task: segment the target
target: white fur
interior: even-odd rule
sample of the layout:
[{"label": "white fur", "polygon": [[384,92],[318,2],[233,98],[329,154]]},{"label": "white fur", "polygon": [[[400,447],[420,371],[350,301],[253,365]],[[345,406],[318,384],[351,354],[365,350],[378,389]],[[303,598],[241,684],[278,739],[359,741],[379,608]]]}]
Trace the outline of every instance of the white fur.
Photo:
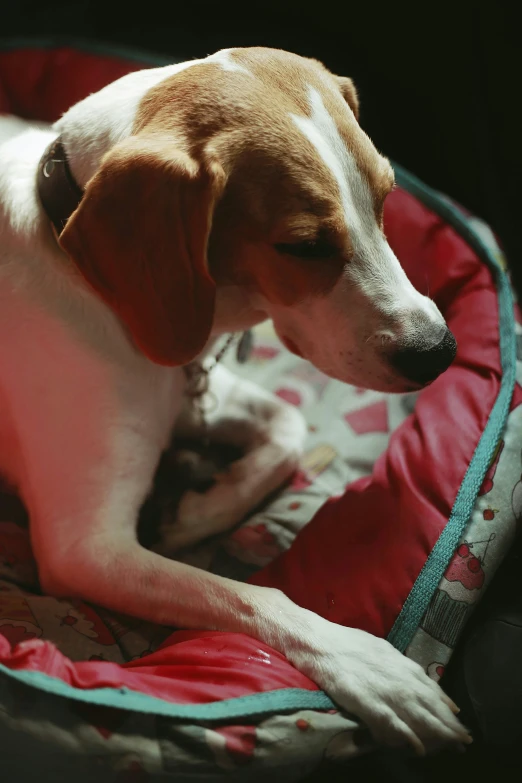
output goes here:
[{"label": "white fur", "polygon": [[228,49],[216,53],[204,59],[197,59],[167,66],[133,72],[126,75],[72,107],[65,116],[54,125],[57,135],[61,134],[65,147],[68,152],[70,167],[79,185],[83,188],[94,174],[103,155],[117,143],[128,137],[131,133],[138,106],[148,91],[161,82],[189,68],[193,68],[201,64],[212,62],[219,64],[225,71],[238,71],[249,74],[248,70],[238,63],[234,62],[230,56],[232,50]]},{"label": "white fur", "polygon": [[[116,317],[87,287],[56,244],[35,192],[37,162],[56,132],[63,134],[76,177],[83,186],[93,174],[104,152],[130,132],[136,107],[148,88],[177,71],[198,65],[196,61],[129,75],[72,108],[52,130],[22,130],[20,121],[0,119],[0,308],[0,468],[18,488],[30,512],[32,541],[43,589],[58,595],[74,595],[157,623],[249,633],[285,653],[294,664],[329,692],[335,702],[364,719],[378,740],[391,745],[408,742],[421,751],[439,744],[465,742],[467,734],[452,714],[449,700],[418,666],[402,656],[387,643],[356,630],[335,625],[295,605],[280,592],[232,582],[142,549],[135,539],[138,511],[151,487],[155,468],[176,424],[187,433],[198,434],[197,421],[183,413],[184,372],[155,365],[136,351]],[[177,547],[205,535],[225,530],[281,484],[294,468],[306,431],[297,411],[219,367],[211,375],[211,393],[219,402],[209,421],[212,437],[236,442],[247,450],[243,459],[205,496],[186,495],[176,529],[166,532],[164,547]],[[368,237],[367,195],[349,157],[341,152],[334,128],[317,95],[312,95],[312,123],[300,125],[337,176],[348,222]],[[334,293],[329,323],[321,303],[313,328],[331,330],[341,321]],[[213,56],[225,69],[236,68],[228,53]]]},{"label": "white fur", "polygon": [[[293,115],[293,119],[298,128],[315,147],[321,158],[334,176],[338,186],[346,222],[356,260],[346,274],[357,281],[371,300],[379,303],[380,310],[386,314],[400,313],[404,320],[410,312],[426,314],[428,320],[442,324],[442,317],[433,301],[419,293],[410,282],[398,260],[386,241],[376,222],[371,191],[368,183],[358,166],[354,155],[347,147],[334,121],[325,106],[322,97],[316,89],[309,87],[309,96],[311,113],[309,117]],[[388,161],[382,159],[383,168],[389,167]],[[368,268],[372,269],[372,275],[367,274]]]},{"label": "white fur", "polygon": [[[302,353],[324,372],[346,382],[362,384],[389,391],[400,390],[391,371],[369,347],[384,340],[396,346],[419,335],[419,322],[424,324],[422,336],[426,349],[438,343],[445,332],[445,322],[435,303],[414,288],[377,224],[369,184],[357,164],[356,158],[346,145],[320,94],[315,88],[309,87],[310,112],[309,116],[290,114],[292,120],[303,135],[315,149],[337,184],[353,256],[336,285],[327,296],[311,298],[292,308],[267,307],[278,331],[298,345]],[[357,313],[359,319],[347,318],[347,313]],[[379,164],[389,168],[389,163],[382,157]],[[354,319],[360,322],[354,327]]]},{"label": "white fur", "polygon": [[211,61],[218,62],[225,71],[236,72],[240,72],[252,76],[251,72],[237,61],[232,59],[231,56],[233,49],[223,49],[207,58],[206,62]]}]

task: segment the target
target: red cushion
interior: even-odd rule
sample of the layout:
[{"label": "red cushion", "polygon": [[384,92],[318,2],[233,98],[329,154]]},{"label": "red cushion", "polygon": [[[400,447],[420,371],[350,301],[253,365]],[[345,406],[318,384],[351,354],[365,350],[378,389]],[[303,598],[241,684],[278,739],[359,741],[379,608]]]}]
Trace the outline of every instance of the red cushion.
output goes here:
[{"label": "red cushion", "polygon": [[179,631],[174,633],[154,653],[122,665],[106,661],[85,661],[73,662],[64,656],[53,644],[38,639],[22,642],[11,650],[8,640],[0,634],[0,663],[12,670],[38,671],[59,679],[81,690],[99,688],[125,688],[174,703],[185,704],[198,704],[249,695],[261,692],[289,688],[318,689],[314,683],[295,669],[281,654],[243,634],[197,631]]},{"label": "red cushion", "polygon": [[289,550],[251,579],[253,583],[281,588],[296,602],[339,624],[356,626],[382,637],[389,633],[415,581],[449,517],[457,493],[499,390],[501,373],[499,352],[497,295],[488,269],[454,230],[405,191],[398,189],[387,198],[385,213],[386,232],[391,245],[417,289],[432,296],[444,314],[458,342],[457,358],[451,368],[419,396],[414,413],[393,434],[388,448],[375,465],[372,475],[348,486],[343,497],[326,503],[302,532]]},{"label": "red cushion", "polygon": [[54,122],[69,108],[80,100],[126,74],[144,66],[114,57],[97,55],[75,50],[68,47],[62,47],[55,49],[18,49],[10,51],[0,51],[0,112],[11,113],[24,118],[49,122]]}]

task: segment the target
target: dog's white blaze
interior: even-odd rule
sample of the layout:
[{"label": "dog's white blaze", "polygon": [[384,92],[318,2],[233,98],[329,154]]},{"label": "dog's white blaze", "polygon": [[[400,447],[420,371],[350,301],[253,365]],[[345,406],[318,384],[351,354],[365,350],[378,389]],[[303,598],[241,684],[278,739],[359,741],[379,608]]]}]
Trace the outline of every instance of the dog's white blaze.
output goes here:
[{"label": "dog's white blaze", "polygon": [[291,115],[294,122],[300,130],[313,145],[334,177],[338,186],[346,222],[352,236],[355,251],[360,252],[363,248],[362,235],[369,231],[374,223],[372,198],[368,184],[364,180],[353,156],[346,147],[334,121],[325,106],[320,93],[315,89],[309,86],[309,96],[311,111],[310,117]]},{"label": "dog's white blaze", "polygon": [[[416,290],[407,277],[397,258],[386,241],[376,221],[371,190],[357,164],[355,157],[346,146],[333,119],[326,108],[319,92],[309,85],[310,117],[290,115],[299,129],[315,148],[337,183],[346,223],[355,255],[355,261],[345,273],[359,288],[373,304],[378,303],[381,313],[389,313],[423,311],[432,321],[442,323],[442,318],[435,304]],[[342,278],[333,290],[332,296],[343,299],[345,282]]]},{"label": "dog's white blaze", "polygon": [[233,60],[230,55],[235,50],[230,48],[221,50],[215,54],[208,57],[206,61],[216,62],[220,64],[224,71],[241,72],[252,76],[250,71],[238,62]]}]

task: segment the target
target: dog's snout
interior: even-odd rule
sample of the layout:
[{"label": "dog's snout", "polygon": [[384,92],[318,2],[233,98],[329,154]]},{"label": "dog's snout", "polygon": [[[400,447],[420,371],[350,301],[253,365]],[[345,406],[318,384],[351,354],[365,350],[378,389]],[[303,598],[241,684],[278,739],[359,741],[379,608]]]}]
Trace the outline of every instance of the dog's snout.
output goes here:
[{"label": "dog's snout", "polygon": [[434,380],[451,365],[457,350],[457,343],[451,331],[447,328],[444,335],[439,342],[430,347],[412,346],[401,348],[395,351],[391,359],[394,368],[404,377],[411,382],[421,385],[425,385]]}]

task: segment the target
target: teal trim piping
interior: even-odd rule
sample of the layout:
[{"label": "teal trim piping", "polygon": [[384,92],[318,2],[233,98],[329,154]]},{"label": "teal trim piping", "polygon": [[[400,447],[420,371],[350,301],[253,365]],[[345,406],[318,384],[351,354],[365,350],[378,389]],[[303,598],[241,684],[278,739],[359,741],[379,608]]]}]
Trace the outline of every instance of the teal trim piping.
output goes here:
[{"label": "teal trim piping", "polygon": [[388,637],[389,642],[403,653],[412,640],[468,523],[486,472],[490,464],[495,449],[504,429],[509,411],[515,383],[516,359],[516,340],[514,326],[513,298],[508,278],[493,254],[460,211],[415,177],[400,167],[395,165],[398,184],[438,214],[459,233],[491,269],[497,288],[499,315],[499,336],[502,377],[499,393],[456,497],[450,517],[417,579]]},{"label": "teal trim piping", "polygon": [[178,719],[204,722],[257,717],[271,713],[293,712],[304,709],[319,710],[335,709],[335,705],[324,692],[295,688],[289,688],[258,693],[250,695],[201,704],[177,704],[125,688],[106,688],[84,689],[77,688],[59,679],[37,671],[23,670],[11,670],[0,664],[0,672],[29,686],[53,695],[89,704]]}]

